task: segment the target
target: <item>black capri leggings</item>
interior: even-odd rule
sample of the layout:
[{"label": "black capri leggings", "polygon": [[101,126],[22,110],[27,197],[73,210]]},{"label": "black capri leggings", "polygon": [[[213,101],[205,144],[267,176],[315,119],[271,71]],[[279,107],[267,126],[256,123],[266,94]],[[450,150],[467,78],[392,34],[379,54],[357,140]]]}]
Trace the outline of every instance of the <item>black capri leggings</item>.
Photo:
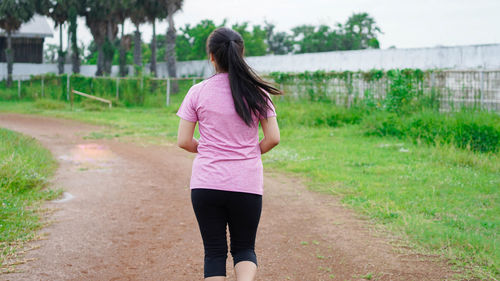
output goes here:
[{"label": "black capri leggings", "polygon": [[257,265],[257,260],[254,250],[256,234],[260,218],[262,206],[262,196],[255,194],[207,189],[191,189],[191,196],[192,204],[198,222],[204,246],[205,253],[204,264],[204,274],[205,278],[215,276],[226,276],[226,263],[228,246],[226,236],[226,226],[229,226],[230,238],[230,246],[233,259],[234,265],[242,261],[251,261]]}]

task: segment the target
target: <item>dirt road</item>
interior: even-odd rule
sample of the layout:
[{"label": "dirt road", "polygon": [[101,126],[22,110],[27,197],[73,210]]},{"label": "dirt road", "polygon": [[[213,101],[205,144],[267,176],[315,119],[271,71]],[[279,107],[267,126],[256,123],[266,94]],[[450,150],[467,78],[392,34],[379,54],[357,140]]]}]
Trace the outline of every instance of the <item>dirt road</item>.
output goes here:
[{"label": "dirt road", "polygon": [[[47,207],[58,209],[49,218],[55,222],[41,231],[48,238],[32,243],[40,247],[27,253],[25,257],[34,261],[18,266],[18,273],[0,275],[1,280],[202,280],[203,254],[202,243],[189,198],[189,178],[193,156],[171,145],[148,145],[110,140],[83,139],[91,132],[107,129],[67,120],[12,114],[0,114],[0,126],[35,137],[55,155],[61,165],[52,181],[52,186],[62,188],[68,193],[65,200],[47,203]],[[443,262],[431,257],[405,253],[404,249],[392,246],[387,235],[376,231],[368,221],[361,219],[352,211],[341,206],[336,198],[308,191],[296,178],[273,173],[266,173],[263,213],[257,239],[256,251],[260,262],[258,280],[368,280],[373,280],[451,280],[454,272]],[[230,259],[228,259],[228,280],[234,280]]]}]

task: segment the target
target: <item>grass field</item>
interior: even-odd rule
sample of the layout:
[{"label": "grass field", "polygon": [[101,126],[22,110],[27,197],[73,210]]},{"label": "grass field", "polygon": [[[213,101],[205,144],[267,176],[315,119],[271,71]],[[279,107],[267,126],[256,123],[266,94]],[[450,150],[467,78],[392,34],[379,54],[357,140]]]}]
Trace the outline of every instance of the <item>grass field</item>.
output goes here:
[{"label": "grass field", "polygon": [[55,171],[56,163],[49,152],[33,139],[5,129],[0,129],[0,255],[0,272],[11,270],[10,264],[17,262],[16,256],[24,243],[35,237],[35,231],[43,225],[39,206],[41,202],[55,198],[60,194],[60,190],[53,190],[45,188],[48,179]]},{"label": "grass field", "polygon": [[[299,104],[276,100],[276,104],[282,137],[279,147],[262,157],[266,167],[303,176],[311,190],[340,197],[342,202],[360,212],[401,237],[419,251],[441,255],[449,259],[472,276],[481,279],[498,279],[500,274],[500,153],[477,153],[448,144],[419,144],[409,139],[386,136],[382,137],[365,135],[362,123],[328,125],[321,122],[305,122],[297,108],[304,112],[314,112],[320,110],[329,110],[327,105],[308,103]],[[67,105],[49,106],[39,102],[0,102],[0,111],[9,111],[69,118],[93,123],[110,125],[110,129],[90,134],[88,138],[125,138],[157,142],[174,141],[177,131],[178,119],[175,114],[183,95],[172,96],[172,105],[168,108],[115,108],[111,110],[87,111],[80,107],[71,111]]]}]

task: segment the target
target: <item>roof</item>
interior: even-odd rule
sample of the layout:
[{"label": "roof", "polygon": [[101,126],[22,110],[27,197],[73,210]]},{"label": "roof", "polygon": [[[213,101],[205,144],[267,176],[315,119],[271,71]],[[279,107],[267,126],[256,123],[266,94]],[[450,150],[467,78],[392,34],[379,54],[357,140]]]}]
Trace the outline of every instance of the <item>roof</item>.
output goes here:
[{"label": "roof", "polygon": [[[37,14],[35,14],[32,19],[28,22],[21,25],[20,29],[16,32],[12,34],[12,37],[35,38],[53,37],[53,30],[49,25],[45,17]],[[0,28],[0,36],[4,36],[6,35],[4,30]]]}]

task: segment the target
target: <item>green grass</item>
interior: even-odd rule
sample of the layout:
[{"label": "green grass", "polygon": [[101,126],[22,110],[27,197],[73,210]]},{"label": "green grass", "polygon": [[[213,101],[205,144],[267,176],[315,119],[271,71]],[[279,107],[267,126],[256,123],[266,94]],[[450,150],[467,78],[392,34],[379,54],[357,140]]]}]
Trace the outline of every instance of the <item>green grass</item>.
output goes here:
[{"label": "green grass", "polygon": [[23,243],[34,238],[35,231],[43,225],[39,211],[39,207],[41,202],[55,198],[59,195],[60,191],[46,189],[47,180],[55,171],[56,163],[49,152],[33,139],[5,129],[0,129],[0,255],[0,272],[11,270],[10,264],[16,257],[16,252],[21,248]]},{"label": "green grass", "polygon": [[[370,218],[409,241],[418,251],[438,254],[449,259],[472,276],[481,279],[498,279],[500,271],[500,153],[477,153],[445,143],[420,144],[405,138],[401,139],[391,136],[367,136],[359,115],[363,118],[365,113],[345,113],[328,105],[315,103],[304,103],[300,104],[276,100],[282,138],[279,146],[263,157],[265,166],[279,171],[295,173],[305,178],[309,188],[315,191],[340,197],[342,202]],[[98,138],[107,136],[132,137],[142,139],[175,141],[178,119],[174,114],[184,96],[175,94],[170,108],[118,108],[97,112],[90,112],[80,109],[46,110],[34,107],[31,102],[0,102],[0,111],[9,111],[40,114],[81,120],[97,124],[107,124],[111,126],[107,132],[95,132],[94,137]]]}]

